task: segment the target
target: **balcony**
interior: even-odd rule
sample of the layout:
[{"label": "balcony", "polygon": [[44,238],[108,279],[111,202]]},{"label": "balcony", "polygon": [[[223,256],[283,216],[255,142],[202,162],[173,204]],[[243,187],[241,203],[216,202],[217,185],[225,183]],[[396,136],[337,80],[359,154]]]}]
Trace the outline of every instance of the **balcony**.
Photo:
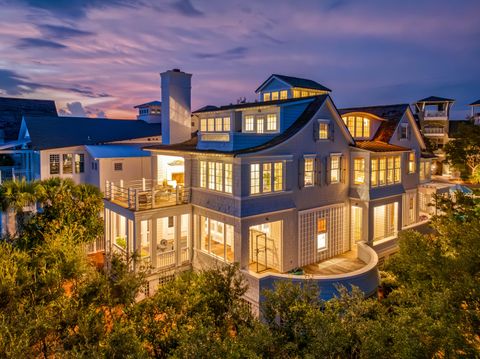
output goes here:
[{"label": "balcony", "polygon": [[429,110],[425,110],[424,113],[424,117],[425,119],[440,118],[448,118],[447,111],[439,111]]},{"label": "balcony", "polygon": [[446,135],[446,133],[445,128],[441,127],[425,127],[423,131],[426,136],[442,136]]},{"label": "balcony", "polygon": [[127,184],[120,183],[119,186],[113,182],[106,181],[105,192],[105,198],[111,202],[134,211],[138,211],[172,206],[190,203],[190,189],[180,185],[175,187],[163,184],[159,184],[154,180],[143,179],[139,181],[132,181]]}]

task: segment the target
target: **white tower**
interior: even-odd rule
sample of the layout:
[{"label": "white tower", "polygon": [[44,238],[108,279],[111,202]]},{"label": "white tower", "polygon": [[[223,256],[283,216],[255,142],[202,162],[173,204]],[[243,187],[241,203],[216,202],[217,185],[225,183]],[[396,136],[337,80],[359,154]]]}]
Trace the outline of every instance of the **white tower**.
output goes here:
[{"label": "white tower", "polygon": [[161,90],[162,108],[161,112],[162,134],[162,144],[173,144],[183,142],[191,138],[191,74],[183,72],[178,69],[173,69],[160,74],[161,78]]}]

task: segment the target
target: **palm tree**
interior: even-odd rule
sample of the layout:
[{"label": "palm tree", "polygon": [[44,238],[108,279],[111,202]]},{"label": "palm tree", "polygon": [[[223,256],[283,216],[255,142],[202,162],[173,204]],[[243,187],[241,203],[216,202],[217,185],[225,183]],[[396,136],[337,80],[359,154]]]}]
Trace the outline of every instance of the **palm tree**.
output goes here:
[{"label": "palm tree", "polygon": [[0,207],[6,217],[6,233],[10,235],[14,234],[19,230],[21,230],[27,213],[32,212],[31,206],[35,205],[37,201],[37,182],[27,182],[24,178],[19,181],[8,181],[3,183],[0,187]]}]

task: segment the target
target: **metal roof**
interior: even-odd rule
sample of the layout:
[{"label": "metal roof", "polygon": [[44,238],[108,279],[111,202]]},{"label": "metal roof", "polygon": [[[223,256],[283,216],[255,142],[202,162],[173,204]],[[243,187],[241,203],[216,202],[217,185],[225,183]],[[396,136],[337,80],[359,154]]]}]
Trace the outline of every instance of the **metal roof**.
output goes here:
[{"label": "metal roof", "polygon": [[161,124],[149,124],[141,120],[122,120],[76,117],[25,116],[25,120],[31,141],[31,147],[37,150],[85,145],[92,145],[125,140],[157,136],[161,136]]},{"label": "metal roof", "polygon": [[106,144],[104,145],[87,145],[86,149],[90,154],[94,158],[118,158],[141,157],[150,157],[150,152],[142,150],[142,145],[135,144]]},{"label": "metal roof", "polygon": [[444,98],[435,96],[431,96],[417,101],[417,103],[427,102],[425,103],[432,102],[454,102],[454,100],[452,99]]},{"label": "metal roof", "polygon": [[324,91],[331,92],[331,90],[315,81],[308,79],[302,78],[283,75],[277,74],[273,74],[267,78],[255,91],[256,93],[260,91],[272,78],[277,78],[293,87],[305,88]]}]

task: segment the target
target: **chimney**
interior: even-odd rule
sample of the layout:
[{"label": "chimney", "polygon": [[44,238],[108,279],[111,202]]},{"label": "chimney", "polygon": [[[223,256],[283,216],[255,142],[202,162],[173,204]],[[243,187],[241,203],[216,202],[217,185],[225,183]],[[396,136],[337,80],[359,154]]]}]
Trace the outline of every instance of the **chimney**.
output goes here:
[{"label": "chimney", "polygon": [[178,69],[173,69],[160,74],[161,78],[161,96],[162,102],[161,118],[162,128],[162,144],[173,144],[183,142],[191,138],[191,74],[183,72]]}]

